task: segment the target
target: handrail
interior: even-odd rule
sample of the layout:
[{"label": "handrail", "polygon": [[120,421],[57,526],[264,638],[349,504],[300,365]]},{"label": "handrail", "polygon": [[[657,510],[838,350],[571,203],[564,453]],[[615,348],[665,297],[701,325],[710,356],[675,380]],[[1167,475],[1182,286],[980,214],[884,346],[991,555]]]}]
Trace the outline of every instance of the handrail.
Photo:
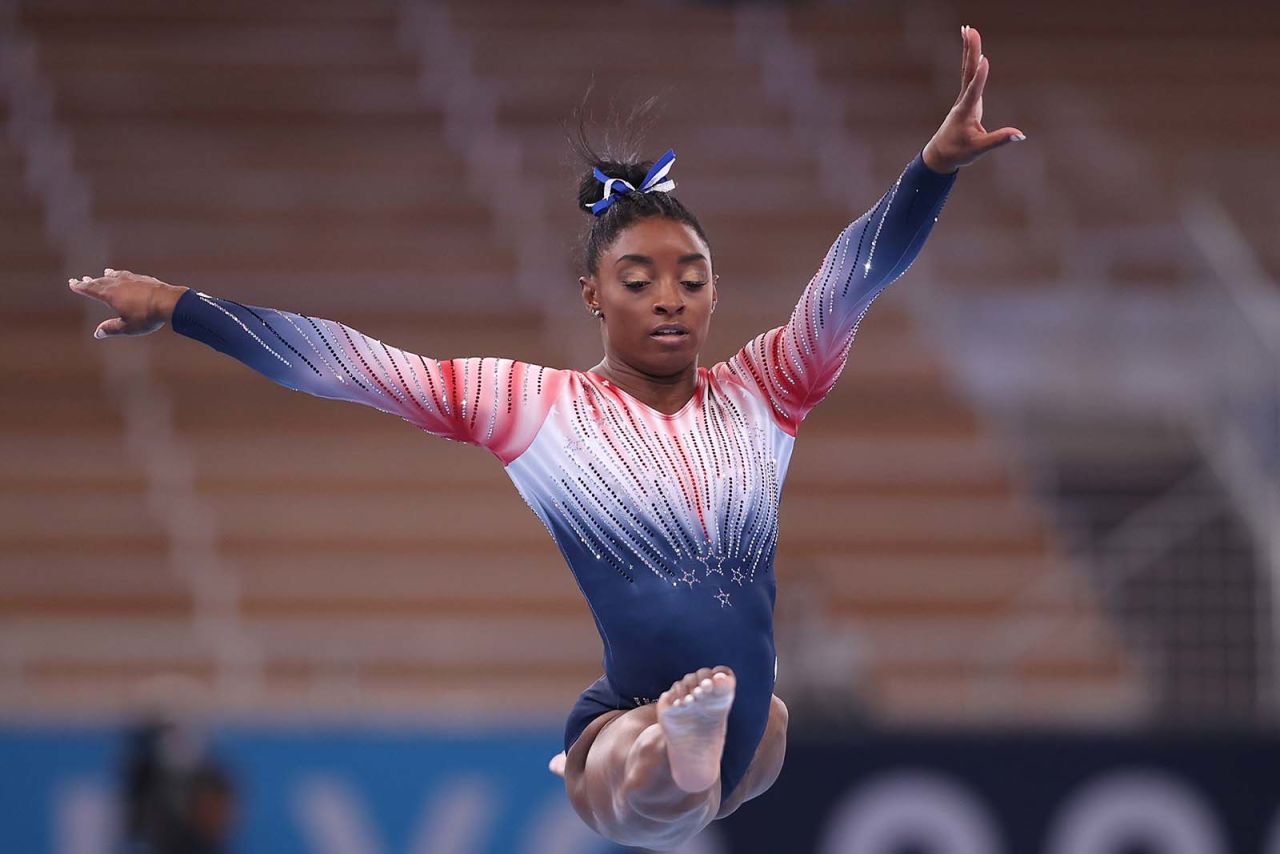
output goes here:
[{"label": "handrail", "polygon": [[[1272,569],[1273,614],[1280,613],[1280,532],[1274,522],[1280,515],[1280,333],[1280,287],[1268,280],[1249,247],[1215,199],[1202,192],[1183,203],[1180,223],[1145,233],[1142,250],[1158,255],[1188,235],[1205,260],[1219,272],[1216,283],[1226,290],[1234,323],[1248,326],[1243,337],[1254,345],[1251,368],[1268,374],[1265,384],[1274,410],[1269,434],[1244,422],[1245,407],[1227,406],[1218,417],[1191,415],[1187,425],[1200,444],[1207,460],[1223,479]],[[1098,183],[1127,182],[1139,187],[1150,177],[1140,145],[1108,128],[1096,115],[1097,107],[1081,91],[1061,86],[1046,101],[1050,107],[1074,116],[1070,140]],[[1086,235],[1071,229],[1071,216],[1060,216],[1055,228],[1069,227],[1059,238],[1064,251],[1063,268],[1073,280],[1095,279],[1094,296],[1105,299],[1112,257],[1124,247],[1120,243],[1089,239],[1088,252],[1079,251]],[[991,634],[993,673],[1004,666],[1004,680],[1009,680],[1018,662],[1039,637],[1060,627],[1060,621],[1052,621],[1031,636],[1021,636],[1011,645],[1002,645],[999,639],[1013,640],[1014,627],[999,627]],[[904,13],[908,23],[918,22],[914,32],[908,32],[908,42],[918,48],[933,47],[934,15],[912,15],[918,6],[909,6]],[[1261,660],[1272,662],[1271,708],[1280,708],[1280,655],[1264,646],[1270,632],[1258,632]],[[930,321],[941,307],[934,294],[922,294],[910,304]],[[940,92],[954,85],[952,60],[938,58],[936,72]],[[1149,508],[1151,513],[1160,512],[1185,491],[1176,487]],[[1041,592],[1037,584],[1021,592],[1020,599],[1030,599]],[[1045,209],[1054,199],[1039,187],[1043,203],[1028,209]],[[1227,342],[1239,336],[1220,326],[1215,331]],[[1185,276],[1190,283],[1200,278],[1188,264]],[[1258,439],[1271,442],[1259,455]],[[1252,462],[1244,453],[1251,443],[1254,454]],[[1228,385],[1227,396],[1240,390],[1238,385]],[[1270,357],[1264,358],[1256,345],[1264,346]],[[944,55],[933,51],[921,57]]]},{"label": "handrail", "polygon": [[[1259,552],[1267,558],[1272,599],[1271,620],[1280,612],[1280,497],[1280,284],[1272,280],[1258,261],[1256,253],[1219,201],[1204,191],[1185,197],[1180,209],[1182,221],[1195,247],[1214,274],[1206,283],[1215,290],[1204,293],[1210,309],[1205,315],[1217,319],[1216,332],[1222,351],[1230,354],[1230,370],[1206,395],[1206,403],[1223,404],[1204,407],[1193,425],[1203,451],[1223,480],[1248,524]],[[1280,713],[1280,651],[1263,643],[1271,633],[1261,630],[1258,653],[1271,675],[1265,694],[1265,704],[1273,714]]]},{"label": "handrail", "polygon": [[569,280],[561,259],[546,248],[559,245],[548,230],[547,201],[537,183],[524,174],[525,151],[520,139],[502,128],[497,117],[497,93],[495,83],[482,79],[472,70],[472,45],[467,33],[454,27],[447,5],[429,0],[399,0],[397,18],[397,38],[415,55],[419,64],[419,91],[424,101],[445,110],[446,142],[465,163],[470,189],[487,200],[500,240],[516,249],[517,263],[512,286],[521,304],[541,316],[547,345],[560,347],[566,338],[556,326],[563,316],[555,310],[563,301],[546,299],[547,282]]},{"label": "handrail", "polygon": [[[256,693],[262,678],[261,654],[239,625],[236,582],[219,558],[212,513],[195,492],[191,456],[173,424],[171,398],[152,370],[149,346],[107,346],[93,348],[102,363],[104,384],[121,409],[126,445],[145,470],[148,506],[166,531],[172,557],[171,567],[189,585],[194,605],[194,632],[208,648],[215,662],[218,687],[230,698],[247,699]],[[28,185],[40,199],[46,215],[46,230],[64,260],[63,276],[80,276],[110,263],[110,246],[105,234],[91,213],[89,182],[74,166],[70,131],[56,119],[51,85],[39,68],[34,40],[21,24],[15,0],[0,0],[0,84],[11,103],[8,131],[22,154]],[[4,664],[9,687],[21,692],[26,662],[21,651],[11,651]],[[101,311],[87,300],[81,300],[85,334],[97,324]],[[47,286],[66,294],[65,285],[56,280]]]}]

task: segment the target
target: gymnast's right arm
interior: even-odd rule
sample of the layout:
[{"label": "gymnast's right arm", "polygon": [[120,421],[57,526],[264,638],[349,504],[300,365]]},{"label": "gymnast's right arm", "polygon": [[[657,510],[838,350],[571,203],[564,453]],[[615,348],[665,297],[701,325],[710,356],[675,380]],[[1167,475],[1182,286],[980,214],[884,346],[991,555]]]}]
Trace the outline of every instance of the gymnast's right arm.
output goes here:
[{"label": "gymnast's right arm", "polygon": [[278,384],[316,396],[355,402],[394,414],[436,436],[486,447],[506,463],[525,449],[540,426],[560,372],[506,358],[478,357],[441,360],[421,356],[387,345],[341,323],[277,309],[244,304],[123,271],[109,271],[103,278],[72,280],[72,289],[110,304],[122,316],[100,324],[101,337],[146,334],[170,322],[175,332],[199,341],[242,362]]}]

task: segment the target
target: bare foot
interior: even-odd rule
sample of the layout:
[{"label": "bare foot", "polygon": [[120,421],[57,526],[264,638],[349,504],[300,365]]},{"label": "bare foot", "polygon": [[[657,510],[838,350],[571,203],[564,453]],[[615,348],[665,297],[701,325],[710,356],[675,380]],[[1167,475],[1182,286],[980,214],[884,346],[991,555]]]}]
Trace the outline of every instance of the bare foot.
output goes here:
[{"label": "bare foot", "polygon": [[554,756],[549,762],[548,767],[550,771],[558,776],[563,778],[565,774],[566,759],[567,761],[566,753],[562,751]]},{"label": "bare foot", "polygon": [[729,713],[734,699],[736,680],[732,670],[725,665],[712,668],[702,668],[678,681],[658,698],[658,719],[667,741],[668,756],[674,782],[683,790],[692,793],[704,791],[718,781]]}]

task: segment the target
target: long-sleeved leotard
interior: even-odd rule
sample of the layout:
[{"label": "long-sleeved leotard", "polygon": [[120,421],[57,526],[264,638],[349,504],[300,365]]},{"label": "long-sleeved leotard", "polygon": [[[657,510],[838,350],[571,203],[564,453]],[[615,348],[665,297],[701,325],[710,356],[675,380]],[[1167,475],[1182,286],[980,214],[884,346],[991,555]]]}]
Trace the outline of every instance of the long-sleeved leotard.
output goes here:
[{"label": "long-sleeved leotard", "polygon": [[913,263],[956,178],[930,171],[918,153],[876,205],[840,232],[786,324],[758,335],[727,361],[698,369],[695,394],[679,412],[668,415],[653,409],[597,374],[495,358],[432,359],[396,349],[334,321],[237,303],[188,289],[177,302],[172,328],[245,362],[277,383],[315,395],[361,403],[395,414],[435,435],[484,447],[501,460],[514,485],[557,543],[590,607],[603,644],[604,676],[581,699],[565,729],[566,751],[592,717],[607,707],[626,708],[653,701],[677,679],[703,666],[730,665],[739,680],[721,766],[722,793],[727,798],[746,771],[765,728],[777,667],[772,625],[779,499],[798,425],[832,387],[844,364],[858,323],[874,298]]}]

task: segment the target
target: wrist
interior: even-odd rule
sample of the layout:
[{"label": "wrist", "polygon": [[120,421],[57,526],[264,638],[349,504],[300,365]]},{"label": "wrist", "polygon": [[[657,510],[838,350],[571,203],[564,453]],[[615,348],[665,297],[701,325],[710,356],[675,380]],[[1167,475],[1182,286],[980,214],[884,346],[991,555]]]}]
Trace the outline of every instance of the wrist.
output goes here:
[{"label": "wrist", "polygon": [[939,156],[932,139],[922,151],[921,158],[925,165],[932,171],[944,176],[955,174],[958,170],[958,166]]},{"label": "wrist", "polygon": [[177,302],[189,288],[185,286],[177,286],[165,284],[158,288],[153,295],[153,318],[167,323],[171,322]]}]

